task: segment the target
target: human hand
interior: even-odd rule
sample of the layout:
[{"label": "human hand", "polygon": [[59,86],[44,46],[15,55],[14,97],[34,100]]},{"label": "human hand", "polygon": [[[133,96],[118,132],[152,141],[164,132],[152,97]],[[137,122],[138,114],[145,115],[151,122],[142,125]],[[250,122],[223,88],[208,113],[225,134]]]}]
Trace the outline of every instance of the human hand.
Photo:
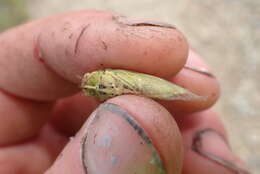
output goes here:
[{"label": "human hand", "polygon": [[[0,35],[0,85],[1,89],[0,98],[1,105],[0,110],[0,173],[9,174],[35,174],[39,173],[54,174],[87,173],[91,174],[108,173],[136,173],[140,173],[197,174],[205,173],[215,174],[244,173],[242,164],[229,149],[223,125],[215,112],[209,109],[215,102],[219,95],[219,86],[217,81],[203,61],[194,51],[190,49],[186,40],[180,32],[172,26],[166,24],[135,20],[131,20],[108,12],[88,11],[80,11],[52,17],[32,22],[5,32]],[[85,73],[104,68],[115,68],[131,70],[155,75],[172,81],[188,89],[197,94],[208,97],[205,101],[159,101],[161,105],[154,101],[145,97],[126,95],[113,98],[102,104],[98,103],[95,99],[79,94],[80,77]],[[89,115],[91,115],[76,136],[69,141],[69,136],[74,135],[85,121]]]}]

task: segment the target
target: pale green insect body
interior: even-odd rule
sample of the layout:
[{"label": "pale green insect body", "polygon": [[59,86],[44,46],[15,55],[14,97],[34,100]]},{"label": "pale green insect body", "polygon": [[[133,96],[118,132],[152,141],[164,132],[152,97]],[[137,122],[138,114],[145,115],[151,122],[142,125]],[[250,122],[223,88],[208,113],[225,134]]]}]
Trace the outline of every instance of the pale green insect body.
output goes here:
[{"label": "pale green insect body", "polygon": [[95,96],[102,100],[105,100],[112,97],[125,94],[130,94],[141,95],[156,99],[167,100],[192,100],[201,97],[175,84],[160,78],[151,75],[140,73],[124,70],[104,69],[106,70],[101,70],[95,71],[91,73],[86,73],[82,79],[82,82],[81,86],[85,94],[89,96]]}]

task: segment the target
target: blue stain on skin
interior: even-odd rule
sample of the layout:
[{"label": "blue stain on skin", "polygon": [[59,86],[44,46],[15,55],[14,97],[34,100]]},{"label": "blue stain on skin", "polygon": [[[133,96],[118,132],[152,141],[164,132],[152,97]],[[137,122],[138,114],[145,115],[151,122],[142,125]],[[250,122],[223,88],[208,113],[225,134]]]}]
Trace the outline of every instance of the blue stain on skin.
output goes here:
[{"label": "blue stain on skin", "polygon": [[118,158],[114,156],[112,156],[111,161],[113,165],[117,164],[118,162]]},{"label": "blue stain on skin", "polygon": [[97,142],[97,146],[104,147],[110,147],[111,146],[112,138],[111,136],[104,136],[101,141],[102,142]]},{"label": "blue stain on skin", "polygon": [[110,147],[111,145],[112,137],[110,136],[104,136],[103,139],[103,143],[105,147]]},{"label": "blue stain on skin", "polygon": [[153,144],[151,140],[148,136],[146,132],[133,118],[129,113],[118,106],[114,104],[109,103],[106,103],[101,105],[101,107],[105,110],[109,111],[118,115],[125,119],[129,124],[143,140],[145,143],[150,149],[152,153],[152,157],[150,161],[150,164],[152,164],[156,166],[157,168],[157,173],[160,174],[166,174],[166,170],[164,166],[164,164],[161,158],[159,153]]}]

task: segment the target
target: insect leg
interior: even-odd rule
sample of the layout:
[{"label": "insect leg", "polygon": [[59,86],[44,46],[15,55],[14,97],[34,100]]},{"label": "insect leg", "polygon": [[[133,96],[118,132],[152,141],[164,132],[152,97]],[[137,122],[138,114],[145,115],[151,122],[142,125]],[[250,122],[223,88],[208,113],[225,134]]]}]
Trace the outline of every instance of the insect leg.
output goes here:
[{"label": "insect leg", "polygon": [[97,88],[93,86],[85,85],[81,87],[84,89],[92,89],[97,90]]}]

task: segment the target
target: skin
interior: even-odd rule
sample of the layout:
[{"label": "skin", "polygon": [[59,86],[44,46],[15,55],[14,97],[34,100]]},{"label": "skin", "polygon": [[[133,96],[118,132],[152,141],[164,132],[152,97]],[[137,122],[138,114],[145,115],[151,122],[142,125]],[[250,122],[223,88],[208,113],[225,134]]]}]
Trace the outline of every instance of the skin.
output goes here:
[{"label": "skin", "polygon": [[[115,68],[131,70],[155,75],[172,81],[198,94],[210,96],[204,102],[181,102],[171,101],[160,104],[150,99],[137,96],[119,96],[106,101],[115,104],[131,113],[132,116],[147,133],[152,140],[163,161],[168,173],[179,173],[183,163],[182,174],[216,173],[232,174],[234,172],[197,154],[191,150],[192,138],[196,131],[207,128],[211,128],[226,137],[224,128],[218,116],[210,108],[216,101],[219,95],[219,84],[215,78],[210,78],[200,73],[183,68],[187,58],[190,65],[207,68],[203,61],[189,46],[184,36],[177,29],[165,27],[146,25],[129,25],[130,19],[119,18],[118,15],[109,12],[91,11],[79,11],[38,20],[9,30],[0,34],[0,104],[0,155],[0,173],[19,174],[38,174],[45,172],[49,174],[68,173],[84,173],[80,156],[81,150],[80,143],[85,134],[84,130],[89,123],[83,123],[91,113],[100,103],[92,98],[88,98],[79,93],[80,78],[84,73],[103,68]],[[239,166],[243,166],[236,156],[229,151],[225,144],[215,137],[204,143],[212,148],[216,144],[218,148],[208,149]],[[176,136],[169,136],[165,130],[176,132]],[[74,135],[78,132],[75,138],[70,141],[68,137]],[[173,149],[183,149],[184,153],[178,152]],[[133,143],[129,138],[126,143]],[[63,149],[63,153],[55,160]],[[206,111],[194,113],[192,112],[206,110]],[[83,124],[82,130],[78,131]]]}]

